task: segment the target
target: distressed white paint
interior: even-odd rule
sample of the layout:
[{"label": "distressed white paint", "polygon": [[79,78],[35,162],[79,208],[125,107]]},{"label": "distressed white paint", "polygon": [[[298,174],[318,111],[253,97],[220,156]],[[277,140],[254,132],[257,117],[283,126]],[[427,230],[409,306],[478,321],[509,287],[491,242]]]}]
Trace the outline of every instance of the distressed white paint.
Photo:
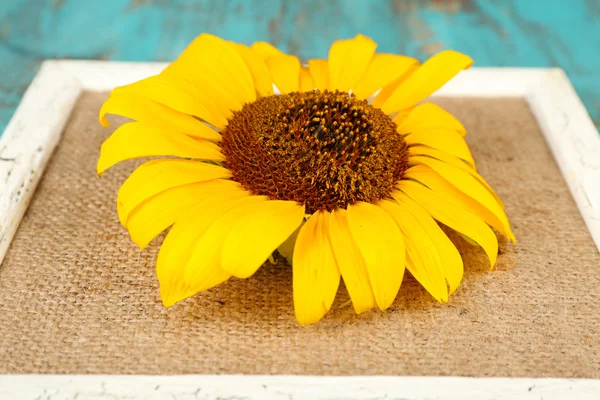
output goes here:
[{"label": "distressed white paint", "polygon": [[339,377],[210,375],[154,376],[89,376],[23,375],[19,376],[0,376],[0,400],[9,399],[31,400],[38,399],[66,400],[85,399],[105,400],[112,399],[131,400],[135,399],[206,400],[326,400],[340,399],[355,400],[391,400],[442,399],[465,400],[484,399],[507,400],[571,399],[586,400],[598,399],[600,392],[600,380],[492,378],[428,377]]},{"label": "distressed white paint", "polygon": [[64,72],[56,63],[45,63],[29,87],[13,117],[0,138],[0,264],[5,254],[30,201],[36,186],[51,155],[60,138],[63,129],[81,90],[79,82],[69,74]]},{"label": "distressed white paint", "polygon": [[[397,377],[219,376],[55,376],[24,375],[20,376],[0,376],[0,399],[32,399],[36,398],[69,399],[151,399],[227,399],[400,399],[476,399],[483,398],[506,399],[598,398],[600,394],[600,380],[469,378]],[[30,200],[34,189],[55,146],[79,94],[83,91],[108,91],[115,87],[156,74],[166,67],[164,63],[127,63],[96,61],[46,61],[29,88],[13,118],[0,138],[0,263]],[[595,242],[600,249],[600,136],[563,71],[558,69],[475,68],[462,73],[439,91],[436,95],[455,97],[524,97],[528,102],[552,151]]]},{"label": "distressed white paint", "polygon": [[552,69],[543,75],[543,78],[536,83],[526,97],[533,113],[536,118],[584,220],[596,244],[600,250],[600,136],[585,108],[565,74],[561,69]]}]

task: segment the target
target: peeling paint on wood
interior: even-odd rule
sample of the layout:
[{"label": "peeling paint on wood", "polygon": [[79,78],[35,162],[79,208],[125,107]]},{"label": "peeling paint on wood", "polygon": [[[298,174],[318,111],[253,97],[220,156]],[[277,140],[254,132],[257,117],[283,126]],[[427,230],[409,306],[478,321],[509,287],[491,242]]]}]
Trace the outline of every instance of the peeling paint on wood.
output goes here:
[{"label": "peeling paint on wood", "polygon": [[76,79],[71,77],[54,64],[46,64],[31,85],[17,111],[0,140],[0,175],[3,179],[0,192],[0,264],[20,221],[26,210],[36,185],[41,176],[54,148],[58,142],[67,119],[81,89]]},{"label": "peeling paint on wood", "polygon": [[40,376],[23,375],[0,377],[0,400],[17,398],[25,400],[44,399],[64,400],[87,399],[113,399],[134,400],[138,399],[205,400],[326,400],[338,399],[357,400],[409,400],[442,399],[468,400],[485,398],[502,400],[511,399],[529,400],[551,398],[595,399],[600,387],[600,381],[567,379],[530,379],[438,377],[318,377],[296,376],[233,376],[203,375],[161,376],[67,376],[53,375]]},{"label": "peeling paint on wood", "polygon": [[600,56],[597,51],[600,46],[600,0],[506,0],[389,0],[373,1],[351,0],[224,0],[104,0],[100,2],[73,0],[5,0],[0,3],[0,131],[5,127],[26,88],[33,78],[41,60],[49,58],[73,58],[136,61],[173,60],[198,33],[209,32],[231,40],[247,43],[262,40],[271,42],[286,51],[296,53],[303,59],[326,56],[331,41],[362,33],[370,36],[379,43],[379,51],[406,54],[420,58],[425,58],[441,49],[450,48],[465,52],[475,58],[477,66],[514,66],[561,67],[567,72],[597,125],[600,125]]}]

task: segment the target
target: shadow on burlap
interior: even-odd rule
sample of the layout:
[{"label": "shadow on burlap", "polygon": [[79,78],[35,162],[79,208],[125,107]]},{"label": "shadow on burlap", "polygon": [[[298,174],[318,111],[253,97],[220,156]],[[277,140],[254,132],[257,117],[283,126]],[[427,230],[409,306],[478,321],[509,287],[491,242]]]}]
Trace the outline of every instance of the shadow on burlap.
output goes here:
[{"label": "shadow on burlap", "polygon": [[100,145],[113,129],[102,128],[95,119],[105,94],[82,95],[0,270],[0,373],[65,373],[148,374],[211,373],[277,374],[342,374],[600,377],[600,257],[560,173],[525,102],[520,99],[442,99],[437,101],[463,120],[479,170],[503,198],[519,244],[515,247],[502,240],[497,268],[489,272],[483,252],[452,236],[465,258],[466,271],[463,283],[447,304],[438,304],[410,277],[406,277],[396,301],[387,312],[373,311],[356,317],[348,301],[348,295],[342,285],[332,310],[321,322],[308,328],[296,325],[293,314],[291,269],[282,263],[263,267],[251,279],[230,281],[166,310],[161,306],[154,265],[161,236],[143,253],[131,242],[125,229],[117,221],[115,201],[118,187],[135,165],[128,162],[111,169],[100,181],[94,171]]}]

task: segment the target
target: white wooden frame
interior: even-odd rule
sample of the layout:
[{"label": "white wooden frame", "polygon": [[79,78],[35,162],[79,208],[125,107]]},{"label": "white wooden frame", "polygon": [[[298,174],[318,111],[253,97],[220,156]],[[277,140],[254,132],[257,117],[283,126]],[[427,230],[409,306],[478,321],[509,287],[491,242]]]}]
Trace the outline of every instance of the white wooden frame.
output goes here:
[{"label": "white wooden frame", "polygon": [[[25,375],[21,376],[0,376],[0,399],[9,398],[29,399],[50,397],[54,399],[95,398],[187,398],[210,399],[223,398],[272,399],[328,399],[339,398],[352,399],[401,397],[410,399],[431,398],[553,398],[557,397],[590,398],[600,393],[600,380],[400,377],[354,377],[226,376],[54,376]],[[60,136],[79,95],[84,91],[105,91],[160,72],[166,63],[130,63],[95,61],[46,61],[25,94],[21,103],[0,139],[0,264],[6,252],[53,150],[60,140]],[[559,69],[475,68],[460,74],[435,95],[459,97],[524,97],[528,102],[596,244],[600,250],[600,136],[564,72]]]},{"label": "white wooden frame", "polygon": [[10,376],[0,376],[0,400],[34,400],[81,400],[85,399],[104,400],[149,400],[154,399],[187,400],[363,400],[409,400],[426,399],[479,400],[483,399],[506,400],[547,400],[554,399],[597,400],[600,392],[599,380],[503,378],[417,377],[404,377],[376,376],[366,377],[264,376],[232,375],[182,375],[178,376],[92,375],[85,376],[53,375],[26,375]]}]

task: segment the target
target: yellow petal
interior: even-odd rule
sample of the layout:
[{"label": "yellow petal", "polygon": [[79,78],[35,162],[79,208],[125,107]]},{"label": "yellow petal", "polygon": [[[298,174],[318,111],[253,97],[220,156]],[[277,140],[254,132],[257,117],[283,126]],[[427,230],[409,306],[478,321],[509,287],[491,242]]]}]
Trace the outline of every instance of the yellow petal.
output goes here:
[{"label": "yellow petal", "polygon": [[330,214],[324,211],[316,211],[301,228],[296,241],[293,257],[293,291],[296,320],[302,325],[308,325],[316,322],[322,318],[330,308],[336,296],[340,280],[340,276],[331,247],[328,231]]},{"label": "yellow petal", "polygon": [[466,130],[462,124],[451,114],[436,104],[430,103],[423,103],[416,106],[405,116],[402,113],[392,119],[397,125],[397,132],[403,134],[430,131],[449,130],[454,131],[462,136],[466,136]]},{"label": "yellow petal", "polygon": [[409,108],[422,101],[440,88],[448,81],[462,70],[468,68],[473,64],[473,60],[469,57],[456,51],[449,50],[445,50],[428,59],[422,66],[404,80],[383,103],[376,98],[373,105],[382,109],[385,113],[390,114]]},{"label": "yellow petal", "polygon": [[236,49],[246,63],[252,75],[256,91],[262,96],[268,96],[273,94],[272,80],[268,69],[262,57],[257,54],[248,47],[242,44],[235,44]]},{"label": "yellow petal", "polygon": [[293,201],[271,200],[271,201],[252,204],[246,209],[244,214],[233,222],[228,228],[228,232],[222,247],[221,258],[221,267],[230,274],[239,278],[247,278],[254,274],[258,269],[279,246],[298,228],[304,217],[305,207]]},{"label": "yellow petal", "polygon": [[114,114],[123,116],[139,122],[146,122],[154,125],[159,128],[166,130],[171,130],[198,138],[213,141],[220,141],[221,137],[220,133],[190,115],[176,111],[165,106],[143,97],[134,95],[115,95],[108,98],[101,108],[99,115],[100,122],[104,126],[110,126],[105,114]]},{"label": "yellow petal", "polygon": [[[246,192],[246,196],[231,199],[230,193],[221,193],[205,198],[190,210],[177,222],[172,227],[160,248],[157,260],[157,276],[159,280],[161,297],[165,307],[169,307],[177,302],[216,285],[228,279],[231,276],[221,269],[219,263],[214,261],[214,257],[199,258],[196,250],[209,229],[225,214],[239,206],[254,201],[266,201],[266,197],[253,196]],[[218,244],[209,250],[212,257],[215,253],[220,253],[221,248]]]},{"label": "yellow petal", "polygon": [[280,56],[271,57],[266,60],[267,67],[268,67],[274,83],[279,90],[281,94],[284,94],[297,91],[299,90],[299,79],[301,66],[297,57],[289,55],[282,55]]},{"label": "yellow petal", "polygon": [[130,212],[141,203],[164,190],[177,186],[198,182],[231,177],[231,172],[225,168],[197,161],[173,159],[159,159],[146,162],[136,169],[125,181],[119,190],[117,202],[117,206],[120,222],[125,225]]},{"label": "yellow petal", "polygon": [[211,101],[191,87],[180,80],[161,75],[157,75],[141,80],[128,85],[116,88],[112,91],[111,96],[126,95],[134,95],[144,97],[177,111],[186,114],[192,115],[200,118],[221,129],[225,127],[227,123],[226,117],[220,114],[213,105]]},{"label": "yellow petal", "polygon": [[403,278],[405,266],[405,247],[402,235],[397,225],[387,213],[377,206],[362,202],[349,205],[347,210],[348,226],[355,242],[365,262],[376,302],[379,308],[383,310],[391,305],[397,294]]},{"label": "yellow petal", "polygon": [[[372,105],[378,108],[382,106],[389,97],[393,95],[398,87],[413,73],[419,68],[420,64],[418,62],[407,67],[406,71],[392,82],[383,87],[375,96],[372,101]],[[408,113],[408,109],[403,111],[398,111],[396,117],[404,118]]]},{"label": "yellow petal", "polygon": [[348,292],[352,301],[355,312],[359,314],[372,309],[376,303],[370,283],[368,271],[364,260],[350,232],[347,220],[346,210],[338,209],[331,213],[329,229],[329,236],[333,252],[338,266]]},{"label": "yellow petal", "polygon": [[[463,261],[460,254],[455,246],[427,211],[420,205],[405,194],[401,192],[396,192],[394,197],[399,204],[401,204],[404,210],[411,213],[431,240],[439,256],[443,273],[450,289],[449,294],[453,293],[459,285],[462,279],[464,270]],[[424,243],[415,243],[422,247]]]},{"label": "yellow petal", "polygon": [[264,60],[273,57],[280,56],[285,54],[274,46],[269,43],[260,41],[262,42],[256,42],[252,44],[251,49]]},{"label": "yellow petal", "polygon": [[186,158],[221,161],[225,158],[221,153],[219,147],[213,143],[206,141],[195,140],[183,134],[166,131],[148,123],[140,122],[129,122],[120,127],[101,145],[100,156],[97,165],[97,173],[100,175],[109,168],[118,163],[125,160],[155,156],[176,156]]},{"label": "yellow petal", "polygon": [[314,87],[322,91],[328,88],[329,76],[328,65],[327,60],[319,59],[310,59],[308,62],[308,68],[314,82]]},{"label": "yellow petal", "polygon": [[166,70],[162,72],[161,76],[176,82],[180,85],[185,85],[187,91],[190,93],[210,111],[221,118],[230,119],[233,111],[241,109],[244,103],[248,101],[243,99],[234,92],[234,88],[225,85],[216,79],[209,71],[203,70],[199,65],[187,64],[182,65],[178,64],[171,64]]},{"label": "yellow petal", "polygon": [[126,222],[126,226],[133,241],[143,250],[157,235],[176,222],[182,220],[183,216],[193,207],[207,198],[224,193],[228,193],[230,199],[247,196],[247,194],[240,185],[233,181],[217,179],[205,182],[200,182],[169,188],[142,202],[130,212]]},{"label": "yellow petal", "polygon": [[266,196],[251,196],[240,199],[243,201],[234,207],[230,207],[227,211],[220,213],[212,209],[212,213],[219,214],[194,244],[194,250],[185,269],[184,280],[189,283],[192,287],[199,287],[198,279],[202,276],[202,271],[210,269],[217,266],[227,274],[231,275],[228,271],[223,268],[222,259],[224,243],[236,221],[255,210],[255,206],[261,203],[265,203],[269,201]]},{"label": "yellow petal", "polygon": [[256,100],[256,93],[252,76],[249,69],[242,56],[238,53],[235,44],[209,34],[204,33],[198,36],[164,72],[168,74],[175,73],[178,77],[186,79],[201,90],[209,89],[206,86],[222,88],[230,96],[242,104]]},{"label": "yellow petal", "polygon": [[433,190],[451,197],[453,201],[457,202],[478,216],[501,233],[514,242],[515,238],[510,228],[510,224],[502,206],[496,200],[492,194],[470,173],[454,166],[430,157],[411,157],[411,161],[417,160],[423,165],[408,169],[406,177],[411,177],[421,182]]},{"label": "yellow petal", "polygon": [[183,279],[184,269],[192,254],[195,245],[208,229],[212,225],[225,214],[235,208],[253,201],[266,201],[267,197],[255,196],[245,190],[241,195],[232,197],[230,192],[221,192],[202,198],[200,202],[186,213],[183,218],[176,222],[167,235],[159,252],[157,262],[157,271],[159,279],[166,278],[176,273]]},{"label": "yellow petal", "polygon": [[439,150],[468,162],[472,166],[476,165],[474,161],[468,146],[462,136],[454,131],[444,130],[437,130],[435,131],[421,131],[409,134],[403,139],[410,145],[425,145]]},{"label": "yellow petal", "polygon": [[[498,244],[496,236],[489,226],[473,213],[457,204],[448,200],[447,196],[432,190],[417,182],[407,180],[403,180],[396,187],[406,194],[427,210],[428,213],[435,219],[469,238],[481,246],[490,260],[491,267],[496,263],[498,252]],[[394,191],[391,196],[395,196]]]},{"label": "yellow petal", "polygon": [[197,281],[197,287],[190,286],[187,282],[181,283],[175,280],[169,281],[163,281],[160,285],[160,294],[164,307],[168,308],[180,301],[193,296],[201,292],[212,288],[228,280],[231,276],[221,269],[216,266],[211,266],[211,268],[199,270]]},{"label": "yellow petal", "polygon": [[407,207],[384,200],[377,204],[388,213],[395,221],[403,234],[406,248],[406,267],[420,284],[439,302],[447,302],[448,296],[444,272],[441,263],[442,262],[434,242],[427,232],[421,225],[419,221],[410,211]]},{"label": "yellow petal", "polygon": [[419,61],[413,58],[401,55],[389,54],[383,54],[379,53],[374,55],[365,73],[359,82],[353,89],[353,93],[360,99],[366,99],[370,97],[379,90],[390,84],[403,79],[419,65]]},{"label": "yellow petal", "polygon": [[299,91],[303,92],[312,91],[315,87],[315,85],[312,77],[307,67],[301,67],[300,74],[300,76]]},{"label": "yellow petal", "polygon": [[470,166],[462,160],[456,157],[450,155],[442,151],[425,146],[414,146],[409,148],[409,155],[411,156],[408,163],[415,164],[423,164],[423,158],[417,156],[422,156],[431,157],[452,165],[469,173],[492,194],[500,206],[504,208],[503,202],[493,189],[474,168]]},{"label": "yellow petal", "polygon": [[376,49],[377,45],[374,41],[369,38],[359,34],[355,38],[346,40],[339,40],[333,43],[329,51],[328,61],[329,73],[329,88],[343,91],[347,91],[351,89],[360,81],[367,69]]}]

